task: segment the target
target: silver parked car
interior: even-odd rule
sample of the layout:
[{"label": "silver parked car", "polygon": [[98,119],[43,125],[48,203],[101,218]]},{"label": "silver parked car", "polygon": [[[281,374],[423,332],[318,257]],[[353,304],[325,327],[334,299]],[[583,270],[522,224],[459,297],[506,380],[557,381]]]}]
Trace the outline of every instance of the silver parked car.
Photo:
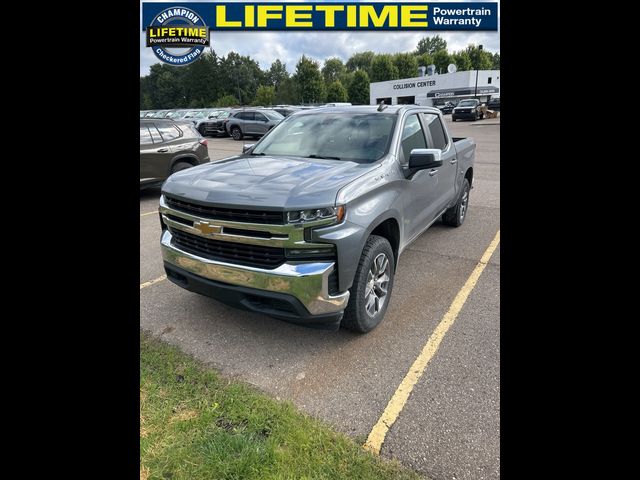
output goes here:
[{"label": "silver parked car", "polygon": [[228,134],[232,136],[235,140],[240,140],[245,136],[259,137],[265,134],[272,128],[281,122],[285,117],[274,110],[270,109],[242,109],[231,112],[225,123],[225,128]]}]

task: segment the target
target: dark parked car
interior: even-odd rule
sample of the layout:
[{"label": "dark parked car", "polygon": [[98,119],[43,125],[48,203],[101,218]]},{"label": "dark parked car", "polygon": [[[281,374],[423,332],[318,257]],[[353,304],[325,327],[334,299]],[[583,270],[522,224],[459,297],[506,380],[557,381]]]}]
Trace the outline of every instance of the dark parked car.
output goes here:
[{"label": "dark parked car", "polygon": [[279,113],[271,109],[243,109],[232,112],[225,122],[225,127],[228,134],[232,136],[235,140],[240,140],[245,136],[259,137],[265,134],[272,128],[281,122],[285,117]]},{"label": "dark parked car", "polygon": [[495,98],[491,98],[487,104],[488,109],[495,111],[500,111],[500,97],[493,97]]},{"label": "dark parked car", "polygon": [[439,108],[443,115],[447,114],[451,114],[456,105],[452,102],[449,101],[444,104],[440,105],[437,105],[437,108]]},{"label": "dark parked car", "polygon": [[456,107],[452,111],[452,121],[455,121],[459,119],[468,119],[476,121],[484,118],[484,110],[487,108],[476,99],[466,99],[460,101]]},{"label": "dark parked car", "polygon": [[205,163],[209,161],[207,142],[201,136],[190,122],[162,119],[142,118],[140,122],[140,187],[145,188],[161,184],[172,173]]},{"label": "dark parked car", "polygon": [[202,136],[227,136],[228,134],[225,128],[224,122],[230,115],[230,110],[216,109],[218,110],[213,110],[204,115],[196,125],[196,127]]}]

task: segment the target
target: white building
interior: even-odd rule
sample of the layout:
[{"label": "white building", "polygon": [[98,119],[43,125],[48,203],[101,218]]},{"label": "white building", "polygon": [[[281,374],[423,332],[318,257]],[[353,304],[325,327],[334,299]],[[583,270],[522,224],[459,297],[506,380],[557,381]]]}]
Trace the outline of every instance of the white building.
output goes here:
[{"label": "white building", "polygon": [[433,75],[371,83],[370,88],[370,105],[379,104],[383,99],[386,104],[394,105],[399,104],[414,104],[429,106],[442,104],[451,99],[455,103],[464,98],[477,98],[482,102],[486,102],[492,97],[500,97],[500,70],[472,70]]}]

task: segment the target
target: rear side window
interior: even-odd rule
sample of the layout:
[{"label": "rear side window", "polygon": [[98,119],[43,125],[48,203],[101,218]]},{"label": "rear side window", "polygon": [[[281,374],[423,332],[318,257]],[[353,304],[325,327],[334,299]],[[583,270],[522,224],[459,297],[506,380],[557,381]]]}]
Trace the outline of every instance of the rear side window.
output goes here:
[{"label": "rear side window", "polygon": [[242,120],[253,120],[254,118],[254,113],[252,112],[240,112],[240,113],[236,115],[236,117]]},{"label": "rear side window", "polygon": [[149,130],[154,144],[155,143],[162,143],[162,138],[155,125],[149,125]]},{"label": "rear side window", "polygon": [[426,148],[426,141],[417,114],[408,115],[403,128],[401,146],[401,153],[403,157],[400,162],[404,164],[404,163],[408,162],[410,154],[413,149],[422,149]]},{"label": "rear side window", "polygon": [[180,137],[182,134],[175,125],[156,125],[164,141],[170,141]]},{"label": "rear side window", "polygon": [[141,125],[140,128],[140,143],[141,145],[146,144],[151,144],[153,143],[149,130],[147,126]]},{"label": "rear side window", "polygon": [[423,119],[430,134],[432,144],[428,148],[434,148],[444,150],[447,144],[446,134],[445,133],[439,117],[439,116],[431,114],[423,114]]}]

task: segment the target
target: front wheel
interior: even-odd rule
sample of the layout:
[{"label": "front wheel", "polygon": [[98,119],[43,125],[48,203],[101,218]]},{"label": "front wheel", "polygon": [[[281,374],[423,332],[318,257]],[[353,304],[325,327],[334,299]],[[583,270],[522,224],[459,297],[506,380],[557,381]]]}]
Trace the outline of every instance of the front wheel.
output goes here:
[{"label": "front wheel", "polygon": [[372,234],[367,240],[355,275],[354,282],[350,290],[350,299],[342,320],[342,325],[346,328],[361,333],[366,333],[374,329],[383,319],[388,306],[393,286],[395,270],[394,265],[394,254],[388,239]]},{"label": "front wheel", "polygon": [[456,117],[452,116],[452,122],[455,122],[456,121]]},{"label": "front wheel", "polygon": [[172,174],[177,172],[183,170],[193,167],[191,163],[179,161],[173,166],[171,172]]},{"label": "front wheel", "polygon": [[231,130],[231,135],[233,138],[233,139],[237,141],[242,140],[243,136],[242,132],[239,127],[233,127]]},{"label": "front wheel", "polygon": [[461,226],[465,219],[468,208],[470,185],[468,180],[466,177],[463,182],[461,193],[457,203],[446,211],[445,212],[442,217],[443,223],[450,226],[457,227]]}]

